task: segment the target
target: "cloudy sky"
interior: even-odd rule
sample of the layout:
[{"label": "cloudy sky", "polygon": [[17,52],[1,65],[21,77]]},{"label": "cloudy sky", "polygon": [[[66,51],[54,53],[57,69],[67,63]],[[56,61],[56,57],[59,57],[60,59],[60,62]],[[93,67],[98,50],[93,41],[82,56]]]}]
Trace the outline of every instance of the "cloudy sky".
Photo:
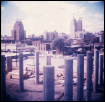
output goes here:
[{"label": "cloudy sky", "polygon": [[24,26],[24,30],[26,30],[26,36],[33,34],[38,35],[42,34],[46,31],[52,31],[56,30],[58,33],[62,33],[63,32],[67,34],[70,34],[70,23],[72,18],[73,20],[73,15],[78,21],[79,17],[82,17],[83,27],[86,31],[93,32],[93,33],[98,32],[102,30],[104,30],[104,1],[1,1],[1,33],[3,36],[6,35],[11,36],[11,31],[13,28],[14,24],[18,18],[19,19],[22,21],[22,22]]}]

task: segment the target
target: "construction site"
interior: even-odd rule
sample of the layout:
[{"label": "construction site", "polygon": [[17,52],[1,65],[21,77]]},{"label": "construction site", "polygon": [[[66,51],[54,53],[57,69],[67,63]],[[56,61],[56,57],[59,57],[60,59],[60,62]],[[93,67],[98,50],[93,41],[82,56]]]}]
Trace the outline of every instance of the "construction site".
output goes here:
[{"label": "construction site", "polygon": [[[73,101],[76,101],[77,99],[77,69],[78,63],[77,58],[79,54],[74,53],[71,55],[67,55],[63,56],[62,54],[58,55],[52,53],[47,51],[43,54],[38,53],[38,59],[36,59],[36,50],[34,53],[26,52],[24,51],[26,50],[21,47],[17,51],[17,53],[10,52],[11,50],[7,52],[2,52],[2,54],[5,53],[5,73],[6,91],[6,98],[3,100],[10,101],[43,101],[44,94],[44,90],[43,81],[44,81],[43,76],[43,67],[46,65],[53,65],[54,67],[54,93],[53,91],[54,97],[54,101],[64,101],[64,97],[65,81],[65,59],[67,59],[69,58],[73,60],[73,76],[72,78],[73,82],[72,87],[73,85]],[[98,91],[96,92],[90,92],[92,93],[91,100],[94,101],[103,101],[104,99],[104,51],[101,51],[100,48],[105,46],[99,45],[95,45],[95,50],[96,48],[99,52],[99,55],[103,55],[103,75],[102,80],[103,78],[102,84],[98,84]],[[86,98],[86,84],[87,74],[86,76],[87,70],[87,55],[84,56],[84,60],[83,65],[84,65],[83,70],[84,68],[83,76],[84,74],[83,83],[83,99],[85,102]],[[18,64],[22,64],[18,61],[20,60],[19,54],[22,53],[23,55],[22,60],[23,58],[23,87],[24,87],[22,91],[21,92],[19,88],[20,86],[20,70],[19,72],[20,65]],[[92,53],[92,59],[93,63],[92,70],[92,89],[93,91],[94,77],[94,57]],[[39,76],[38,81],[37,83],[36,72],[37,72],[36,68],[36,64],[38,64],[38,76]],[[72,46],[71,49],[73,48],[78,49],[81,47],[79,46]],[[11,47],[12,48],[16,48],[14,45],[10,45],[13,46],[15,47]],[[46,57],[50,56],[50,58],[49,59]],[[86,54],[89,50],[89,48],[88,48]],[[35,48],[31,46],[30,48]],[[46,62],[50,62],[50,64],[49,64]],[[21,50],[22,48],[24,52]],[[36,61],[39,60],[39,62]]]}]

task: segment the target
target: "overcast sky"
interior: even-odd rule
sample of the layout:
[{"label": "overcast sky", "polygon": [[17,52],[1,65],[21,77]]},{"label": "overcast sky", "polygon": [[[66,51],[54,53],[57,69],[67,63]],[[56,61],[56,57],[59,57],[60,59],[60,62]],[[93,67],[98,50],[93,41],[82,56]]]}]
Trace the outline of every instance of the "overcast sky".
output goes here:
[{"label": "overcast sky", "polygon": [[22,22],[24,27],[24,30],[26,30],[26,36],[33,34],[38,35],[42,34],[46,31],[52,31],[56,30],[58,33],[62,33],[63,32],[67,34],[70,34],[70,23],[72,18],[73,20],[73,15],[78,21],[79,17],[82,17],[83,27],[86,31],[93,32],[93,33],[98,32],[102,30],[104,30],[104,1],[1,1],[1,33],[3,36],[6,35],[11,36],[11,30],[13,29],[14,23],[15,23],[17,19],[21,19]]}]

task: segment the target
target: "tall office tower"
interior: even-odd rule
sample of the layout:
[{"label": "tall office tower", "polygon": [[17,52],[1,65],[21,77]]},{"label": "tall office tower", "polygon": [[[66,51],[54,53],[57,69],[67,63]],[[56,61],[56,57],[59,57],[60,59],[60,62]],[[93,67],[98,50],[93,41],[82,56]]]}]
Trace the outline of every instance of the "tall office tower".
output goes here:
[{"label": "tall office tower", "polygon": [[24,27],[21,21],[19,20],[17,20],[13,27],[12,34],[12,40],[21,40],[26,38],[26,30],[25,32]]},{"label": "tall office tower", "polygon": [[58,32],[54,31],[55,32],[45,32],[45,40],[52,41],[56,38],[58,37]]},{"label": "tall office tower", "polygon": [[73,37],[75,37],[75,33],[77,30],[77,26],[76,19],[73,17],[72,21],[71,19],[70,28],[70,33],[71,37],[75,38]]},{"label": "tall office tower", "polygon": [[82,31],[82,20],[79,19],[77,22],[77,31]]},{"label": "tall office tower", "polygon": [[48,32],[49,36],[49,39],[47,40],[51,41],[53,36],[53,33],[52,32]]},{"label": "tall office tower", "polygon": [[74,38],[78,35],[75,34],[77,33],[75,32],[82,31],[82,19],[81,21],[82,17],[81,16],[77,22],[76,19],[73,17],[72,21],[71,19],[70,30],[70,36]]},{"label": "tall office tower", "polygon": [[45,33],[45,40],[49,40],[49,35],[47,31]]},{"label": "tall office tower", "polygon": [[58,37],[58,33],[55,29],[54,31],[55,37],[53,38],[57,38]]}]

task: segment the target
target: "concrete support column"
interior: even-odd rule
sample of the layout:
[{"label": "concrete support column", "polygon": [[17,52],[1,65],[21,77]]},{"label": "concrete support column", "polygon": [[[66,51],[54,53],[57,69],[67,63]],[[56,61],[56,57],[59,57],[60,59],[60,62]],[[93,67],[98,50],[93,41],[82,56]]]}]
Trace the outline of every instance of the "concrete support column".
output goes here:
[{"label": "concrete support column", "polygon": [[94,81],[93,88],[93,92],[98,92],[98,73],[99,61],[99,52],[100,51],[96,50],[94,52]]},{"label": "concrete support column", "polygon": [[87,52],[87,64],[86,68],[87,66],[86,79],[86,101],[91,101],[92,93],[92,69],[93,65],[92,52]]},{"label": "concrete support column", "polygon": [[8,72],[12,71],[12,56],[7,56],[7,70]]},{"label": "concrete support column", "polygon": [[19,91],[23,91],[24,89],[23,74],[23,53],[19,53]]},{"label": "concrete support column", "polygon": [[83,92],[84,78],[84,54],[78,54],[77,57],[77,101],[83,101]]},{"label": "concrete support column", "polygon": [[50,65],[46,65],[44,66],[43,67],[43,100],[46,101],[54,101],[54,66]]},{"label": "concrete support column", "polygon": [[51,65],[51,56],[46,56],[46,65]]},{"label": "concrete support column", "polygon": [[102,85],[103,83],[103,55],[101,53],[99,56],[99,75],[98,80],[98,84]]},{"label": "concrete support column", "polygon": [[5,100],[6,94],[6,86],[5,73],[5,55],[1,55],[1,101]]},{"label": "concrete support column", "polygon": [[68,59],[70,58],[67,59],[66,57],[65,62],[65,78],[64,91],[64,101],[73,101],[73,59]]},{"label": "concrete support column", "polygon": [[34,55],[33,57],[33,61],[34,69],[33,67],[34,70],[33,70],[35,74],[35,60],[34,61],[35,57]]},{"label": "concrete support column", "polygon": [[39,83],[39,51],[36,51],[35,57],[36,55],[35,59],[36,57],[36,63],[35,65],[36,69],[35,67],[36,79],[36,83]]}]

